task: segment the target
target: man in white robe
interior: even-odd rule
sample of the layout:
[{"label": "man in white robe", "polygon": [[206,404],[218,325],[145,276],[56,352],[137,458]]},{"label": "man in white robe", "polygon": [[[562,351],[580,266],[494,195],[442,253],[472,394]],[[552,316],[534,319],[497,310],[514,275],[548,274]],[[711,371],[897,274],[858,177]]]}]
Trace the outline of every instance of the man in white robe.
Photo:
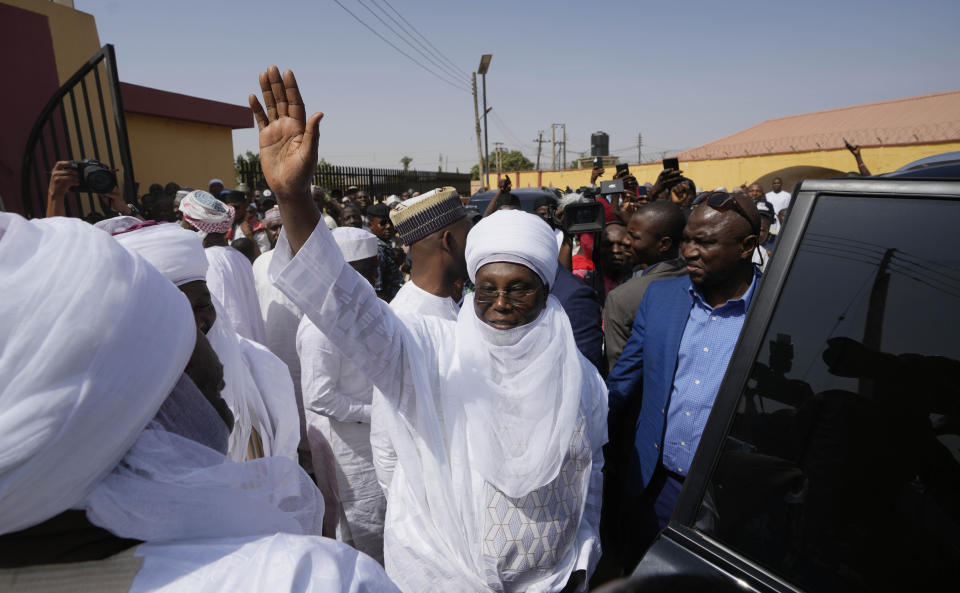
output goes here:
[{"label": "man in white robe", "polygon": [[[0,271],[9,289],[0,300],[0,316],[7,331],[0,332],[0,510],[0,544],[30,540],[42,533],[45,548],[64,553],[67,563],[41,566],[28,557],[15,564],[5,555],[0,576],[3,591],[49,590],[53,574],[68,585],[65,590],[194,591],[235,591],[273,589],[289,591],[396,591],[376,562],[336,542],[310,534],[318,533],[324,504],[307,476],[290,459],[272,458],[236,464],[223,457],[230,415],[218,418],[219,367],[203,333],[197,330],[188,299],[142,258],[132,255],[106,234],[76,219],[54,218],[28,221],[17,215],[0,212]],[[77,533],[97,536],[77,546]]]},{"label": "man in white robe", "polygon": [[456,190],[449,186],[428,192],[408,201],[399,203],[389,215],[402,242],[410,248],[411,268],[410,281],[404,284],[390,303],[394,311],[401,313],[432,315],[452,320],[457,318],[463,283],[467,276],[464,255],[467,235],[470,229],[470,222]]},{"label": "man in white robe", "polygon": [[549,290],[559,255],[553,234],[542,222],[524,212],[503,212],[489,217],[471,231],[466,250],[467,269],[479,290],[468,296],[456,322],[429,316],[399,318],[343,259],[309,194],[309,180],[316,162],[320,113],[308,119],[292,73],[271,68],[259,76],[266,109],[252,95],[250,101],[260,132],[261,163],[268,182],[277,193],[285,227],[270,269],[276,284],[332,342],[365,371],[390,405],[390,432],[398,462],[389,486],[384,548],[387,573],[407,593],[437,591],[583,591],[600,553],[598,532],[603,445],[606,441],[606,389],[597,371],[577,350],[568,318]]},{"label": "man in white robe", "polygon": [[208,336],[223,365],[226,382],[224,396],[236,420],[230,441],[229,456],[236,461],[272,455],[297,459],[296,449],[299,441],[299,424],[293,383],[283,362],[261,345],[237,335],[217,298],[208,292],[206,279],[208,272],[207,253],[197,235],[174,224],[159,224],[129,231],[123,227],[111,226],[116,240],[130,251],[143,257],[186,294],[191,303],[198,328]]},{"label": "man in white robe", "polygon": [[210,293],[222,303],[236,333],[261,344],[266,343],[266,333],[260,311],[251,264],[243,254],[228,245],[225,234],[231,227],[234,209],[201,190],[195,190],[182,199],[179,207],[184,221],[202,234],[203,245],[206,249],[209,266],[206,279]]},{"label": "man in white robe", "polygon": [[[338,539],[383,563],[383,528],[386,500],[374,467],[370,433],[373,384],[360,368],[342,353],[334,343],[305,317],[301,323],[297,337],[297,350],[301,360],[303,404],[308,426],[308,437],[313,451],[318,436],[332,448],[336,470],[336,481],[342,513],[337,532]],[[367,231],[350,227],[340,227],[332,232],[345,260],[373,286],[378,270],[378,242],[376,236]]]},{"label": "man in white robe", "polygon": [[[452,321],[456,320],[460,310],[458,303],[462,296],[463,283],[467,278],[465,255],[466,240],[471,224],[455,187],[446,187],[433,190],[406,201],[397,203],[390,216],[399,237],[408,247],[412,264],[410,280],[403,285],[389,305],[396,313],[414,316],[429,315]],[[375,398],[371,424],[370,440],[375,455],[379,461],[376,467],[379,483],[385,491],[391,478],[396,456],[387,428],[382,421],[384,414],[375,408],[386,404],[383,398]]]}]

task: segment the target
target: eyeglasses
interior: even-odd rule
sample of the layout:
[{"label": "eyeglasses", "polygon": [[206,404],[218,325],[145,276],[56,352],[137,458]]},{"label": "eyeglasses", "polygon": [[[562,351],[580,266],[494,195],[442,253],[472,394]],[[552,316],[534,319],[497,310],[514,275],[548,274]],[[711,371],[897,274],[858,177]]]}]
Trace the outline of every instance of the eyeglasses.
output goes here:
[{"label": "eyeglasses", "polygon": [[759,234],[758,224],[754,222],[746,212],[739,204],[733,195],[727,192],[721,191],[715,191],[699,195],[693,202],[693,205],[697,205],[705,201],[708,206],[717,210],[721,210],[727,207],[730,207],[748,222],[754,234]]},{"label": "eyeglasses", "polygon": [[532,305],[526,300],[537,292],[537,288],[529,289],[514,287],[516,288],[504,289],[476,288],[474,299],[476,303],[483,304],[492,304],[502,295],[511,306],[522,308]]}]

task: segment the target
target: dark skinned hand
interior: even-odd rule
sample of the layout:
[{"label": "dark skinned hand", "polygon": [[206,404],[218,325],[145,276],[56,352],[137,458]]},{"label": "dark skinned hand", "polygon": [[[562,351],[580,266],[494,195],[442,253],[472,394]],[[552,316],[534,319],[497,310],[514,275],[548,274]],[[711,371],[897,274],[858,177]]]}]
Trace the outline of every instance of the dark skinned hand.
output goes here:
[{"label": "dark skinned hand", "polygon": [[512,182],[509,176],[504,176],[499,180],[498,185],[498,189],[500,193],[509,193],[512,187]]},{"label": "dark skinned hand", "polygon": [[261,164],[268,186],[281,196],[309,194],[310,180],[317,162],[318,130],[323,113],[315,113],[307,120],[306,113],[293,72],[287,69],[281,77],[277,66],[270,66],[267,71],[260,74],[259,80],[265,106],[265,111],[254,94],[248,97],[258,126]]},{"label": "dark skinned hand", "polygon": [[51,173],[50,183],[48,189],[48,197],[57,200],[62,200],[69,188],[80,184],[81,180],[79,174],[71,161],[58,161],[55,165]]},{"label": "dark skinned hand", "polygon": [[852,144],[844,138],[845,147],[855,156],[860,156],[860,147]]},{"label": "dark skinned hand", "polygon": [[590,185],[594,184],[596,180],[604,174],[605,169],[601,166],[602,167],[595,167],[591,172],[591,178]]},{"label": "dark skinned hand", "polygon": [[260,74],[259,81],[265,107],[262,107],[255,94],[248,97],[259,132],[261,166],[268,185],[276,194],[286,234],[293,252],[297,252],[322,219],[310,192],[310,182],[317,163],[319,123],[324,114],[316,112],[307,119],[306,112],[293,71],[287,70],[281,75],[277,66],[270,66],[267,71]]},{"label": "dark skinned hand", "polygon": [[674,169],[663,169],[659,175],[651,190],[647,194],[651,196],[656,196],[661,192],[679,183],[682,179],[682,171]]}]

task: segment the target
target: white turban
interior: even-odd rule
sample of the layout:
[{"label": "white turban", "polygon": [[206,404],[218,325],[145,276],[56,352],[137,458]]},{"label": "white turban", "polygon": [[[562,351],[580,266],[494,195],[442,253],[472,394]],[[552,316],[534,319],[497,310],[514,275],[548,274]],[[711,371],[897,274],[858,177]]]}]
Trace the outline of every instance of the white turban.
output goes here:
[{"label": "white turban", "polygon": [[558,247],[554,231],[540,218],[519,210],[503,210],[486,217],[473,227],[468,236],[465,252],[468,273],[471,281],[476,283],[476,271],[485,264],[497,262],[507,262],[522,265],[534,271],[546,286],[554,282],[558,261]]},{"label": "white turban", "polygon": [[182,198],[178,208],[187,222],[204,233],[226,233],[233,226],[234,211],[233,207],[225,204],[207,192],[200,190],[194,190]]},{"label": "white turban", "polygon": [[378,241],[377,237],[368,231],[352,227],[339,227],[332,230],[332,234],[338,245],[343,255],[344,259],[348,262],[356,261],[376,256],[378,252]]},{"label": "white turban", "polygon": [[145,227],[134,231],[122,233],[113,237],[128,250],[143,257],[172,282],[178,286],[195,281],[205,281],[208,262],[201,240],[196,233],[185,229],[176,224],[170,223]]},{"label": "white turban", "polygon": [[0,212],[0,272],[4,285],[4,298],[0,299],[0,384],[0,534],[23,530],[83,503],[96,484],[115,467],[159,409],[179,379],[194,349],[196,329],[188,299],[149,264],[120,247],[109,235],[77,219],[55,218],[28,221],[17,215]]}]

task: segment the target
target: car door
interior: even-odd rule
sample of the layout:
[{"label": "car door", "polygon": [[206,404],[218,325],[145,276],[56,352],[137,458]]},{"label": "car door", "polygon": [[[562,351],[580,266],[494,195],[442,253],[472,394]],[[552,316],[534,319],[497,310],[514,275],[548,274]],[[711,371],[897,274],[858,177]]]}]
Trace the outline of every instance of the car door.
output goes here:
[{"label": "car door", "polygon": [[956,248],[960,215],[960,182],[870,179],[805,182],[794,195],[789,218],[743,330],[671,522],[640,563],[627,590],[713,591],[726,590],[837,592],[876,591],[960,591],[960,253]]}]

